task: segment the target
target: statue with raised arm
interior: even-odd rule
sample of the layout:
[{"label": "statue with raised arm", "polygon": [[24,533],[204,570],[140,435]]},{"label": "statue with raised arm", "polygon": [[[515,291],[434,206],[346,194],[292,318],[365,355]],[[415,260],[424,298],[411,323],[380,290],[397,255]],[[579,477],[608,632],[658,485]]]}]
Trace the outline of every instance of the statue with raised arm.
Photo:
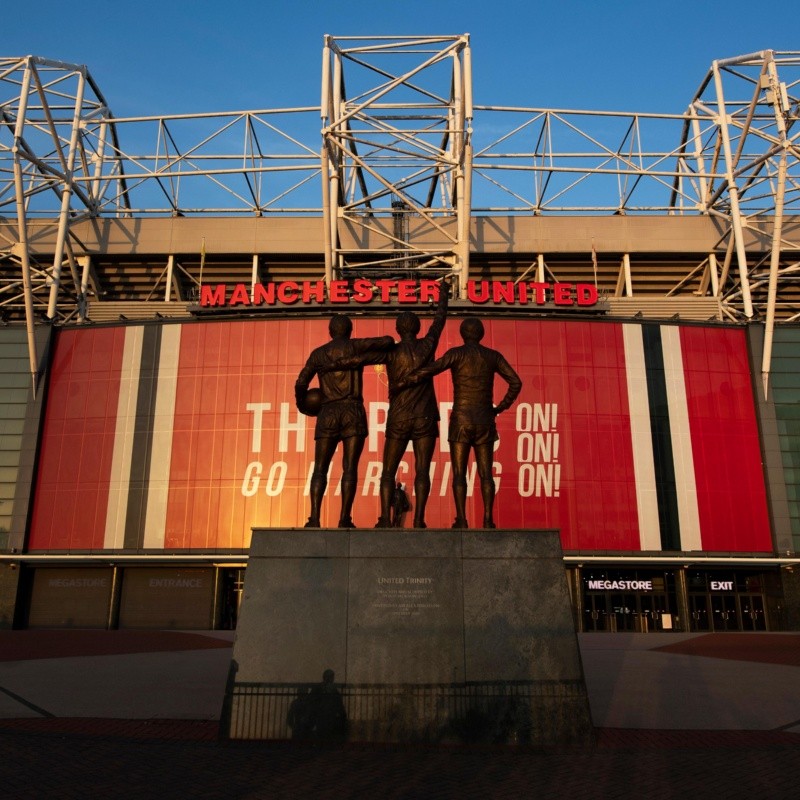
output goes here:
[{"label": "statue with raised arm", "polygon": [[415,465],[414,492],[415,496],[413,528],[425,528],[425,510],[430,491],[430,465],[439,431],[439,412],[432,379],[428,378],[398,391],[393,388],[414,371],[430,363],[435,353],[446,319],[450,283],[444,280],[439,287],[439,299],[434,320],[424,337],[418,338],[421,325],[418,316],[408,311],[401,313],[396,320],[396,328],[401,340],[382,354],[382,361],[386,364],[390,395],[390,401],[387,419],[380,490],[381,512],[375,527],[392,527],[391,511],[397,469],[409,442],[412,442]]},{"label": "statue with raised arm", "polygon": [[[484,327],[480,319],[472,317],[464,319],[459,329],[465,344],[450,349],[440,358],[428,366],[415,371],[399,385],[398,389],[427,380],[436,375],[447,370],[451,371],[454,390],[454,400],[448,435],[451,453],[452,475],[452,487],[456,512],[453,528],[468,528],[466,516],[467,470],[470,451],[474,448],[484,507],[483,528],[495,528],[493,514],[495,487],[492,472],[492,457],[494,442],[498,437],[495,417],[510,407],[521,391],[522,381],[500,352],[479,344],[484,335]],[[493,404],[494,375],[499,375],[509,384],[506,394],[497,405]]]},{"label": "statue with raised arm", "polygon": [[[393,337],[351,338],[352,322],[346,315],[334,314],[329,323],[330,341],[311,352],[295,383],[295,396],[298,409],[305,414],[311,411],[306,405],[310,382],[317,375],[322,396],[315,427],[315,459],[310,488],[310,515],[304,527],[320,527],[320,515],[322,500],[326,490],[328,470],[338,444],[342,442],[343,468],[341,488],[342,502],[338,528],[353,528],[352,507],[357,489],[358,465],[368,431],[362,392],[364,366],[381,362],[382,353],[394,345]],[[347,363],[349,368],[342,368],[342,363]]]}]

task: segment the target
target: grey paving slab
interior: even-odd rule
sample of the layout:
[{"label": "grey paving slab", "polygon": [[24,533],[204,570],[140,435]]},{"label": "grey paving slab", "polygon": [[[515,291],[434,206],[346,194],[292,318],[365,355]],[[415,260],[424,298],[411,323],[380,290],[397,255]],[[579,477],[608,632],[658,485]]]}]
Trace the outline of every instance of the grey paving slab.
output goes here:
[{"label": "grey paving slab", "polygon": [[8,694],[15,695],[57,717],[101,717],[131,719],[167,718],[172,719],[218,719],[230,662],[230,649],[217,649],[14,661],[0,663],[0,695],[0,717],[38,716],[31,708]]}]

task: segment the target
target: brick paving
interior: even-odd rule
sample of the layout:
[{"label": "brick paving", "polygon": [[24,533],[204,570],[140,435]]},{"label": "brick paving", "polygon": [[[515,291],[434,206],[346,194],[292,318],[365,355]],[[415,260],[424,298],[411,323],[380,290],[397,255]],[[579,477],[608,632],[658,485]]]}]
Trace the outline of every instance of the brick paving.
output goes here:
[{"label": "brick paving", "polygon": [[[346,746],[317,747],[285,743],[229,742],[193,737],[183,721],[126,727],[126,721],[85,721],[69,730],[59,725],[34,731],[7,721],[0,723],[0,782],[5,797],[26,798],[130,797],[245,798],[516,798],[525,797],[606,798],[707,798],[783,800],[797,798],[800,772],[800,741],[795,735],[777,732],[600,730],[594,747],[537,750],[451,747],[433,748]],[[198,723],[194,728],[208,732],[211,723]]]}]

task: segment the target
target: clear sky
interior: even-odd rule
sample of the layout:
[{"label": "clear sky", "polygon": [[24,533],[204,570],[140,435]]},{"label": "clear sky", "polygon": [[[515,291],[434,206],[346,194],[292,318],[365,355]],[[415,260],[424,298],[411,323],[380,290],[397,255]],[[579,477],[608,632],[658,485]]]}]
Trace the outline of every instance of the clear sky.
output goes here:
[{"label": "clear sky", "polygon": [[19,3],[3,14],[2,56],[36,55],[88,66],[116,117],[315,105],[319,102],[322,36],[366,35],[471,34],[475,104],[674,113],[682,113],[713,61],[765,49],[800,50],[800,34],[787,4],[704,0],[565,0],[543,3],[532,0],[420,0],[323,2],[298,0],[217,0],[140,0],[136,2],[36,0],[23,9]]}]

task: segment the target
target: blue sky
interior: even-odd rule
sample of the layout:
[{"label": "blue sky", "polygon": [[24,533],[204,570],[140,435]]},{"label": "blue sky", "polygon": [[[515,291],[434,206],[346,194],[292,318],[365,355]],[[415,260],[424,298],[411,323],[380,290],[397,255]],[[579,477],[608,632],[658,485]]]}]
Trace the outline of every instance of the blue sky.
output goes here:
[{"label": "blue sky", "polygon": [[786,6],[731,0],[727,2],[627,0],[564,0],[552,3],[413,0],[327,2],[230,0],[207,5],[203,0],[139,0],[135,3],[88,0],[78,3],[37,0],[22,13],[18,4],[3,20],[3,56],[34,55],[87,65],[116,116],[182,113],[314,105],[319,102],[322,34],[359,35],[471,34],[475,103],[561,108],[681,113],[713,61],[763,49],[800,50],[796,26],[787,24]]}]

